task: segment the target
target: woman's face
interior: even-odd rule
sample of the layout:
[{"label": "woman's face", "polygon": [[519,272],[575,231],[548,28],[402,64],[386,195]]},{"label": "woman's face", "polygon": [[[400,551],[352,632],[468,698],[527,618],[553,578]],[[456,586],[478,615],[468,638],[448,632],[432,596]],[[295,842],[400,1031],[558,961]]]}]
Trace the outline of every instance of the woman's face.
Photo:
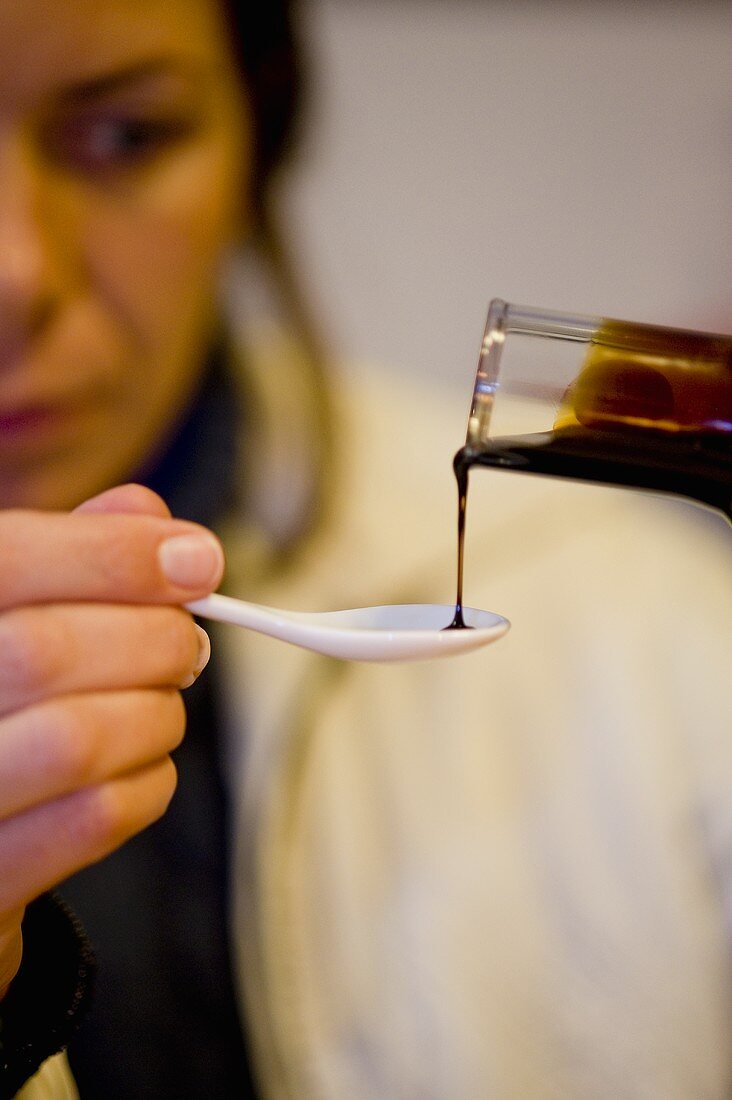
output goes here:
[{"label": "woman's face", "polygon": [[67,509],[102,488],[131,476],[177,417],[193,389],[213,328],[217,275],[226,246],[242,233],[251,159],[249,118],[216,0],[21,0],[0,5],[0,505]]}]

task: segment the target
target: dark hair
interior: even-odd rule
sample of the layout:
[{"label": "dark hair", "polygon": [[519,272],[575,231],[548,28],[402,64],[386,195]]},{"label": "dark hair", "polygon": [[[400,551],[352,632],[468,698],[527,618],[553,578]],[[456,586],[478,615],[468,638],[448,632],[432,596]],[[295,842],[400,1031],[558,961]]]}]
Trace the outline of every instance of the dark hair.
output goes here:
[{"label": "dark hair", "polygon": [[[255,228],[252,242],[269,269],[283,312],[297,338],[304,368],[309,370],[314,393],[317,397],[314,413],[313,438],[316,442],[315,462],[320,472],[330,463],[333,421],[330,401],[327,365],[329,357],[325,349],[319,327],[314,320],[290,256],[287,235],[283,230],[276,200],[269,186],[288,158],[300,133],[304,93],[302,52],[293,17],[298,7],[297,0],[248,0],[221,0],[228,23],[234,53],[252,109],[254,124],[254,169],[252,199],[254,204]],[[318,476],[311,507],[300,531],[292,533],[286,545],[280,547],[277,565],[284,565],[302,537],[314,530],[328,509],[324,491],[325,479]]]},{"label": "dark hair", "polygon": [[295,3],[290,0],[222,0],[231,34],[233,48],[251,104],[254,121],[254,200],[261,206],[270,178],[284,162],[293,146],[303,93],[303,78],[300,46],[295,33],[292,16]]}]

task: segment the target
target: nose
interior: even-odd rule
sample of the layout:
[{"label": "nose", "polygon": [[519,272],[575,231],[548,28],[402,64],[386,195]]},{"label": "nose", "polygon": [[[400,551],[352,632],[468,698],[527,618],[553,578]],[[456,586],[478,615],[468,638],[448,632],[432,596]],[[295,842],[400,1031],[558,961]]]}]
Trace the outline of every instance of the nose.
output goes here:
[{"label": "nose", "polygon": [[48,181],[42,165],[21,141],[0,140],[0,346],[6,348],[23,342],[39,330],[53,311],[60,292],[57,248],[54,244],[54,227],[47,208]]}]

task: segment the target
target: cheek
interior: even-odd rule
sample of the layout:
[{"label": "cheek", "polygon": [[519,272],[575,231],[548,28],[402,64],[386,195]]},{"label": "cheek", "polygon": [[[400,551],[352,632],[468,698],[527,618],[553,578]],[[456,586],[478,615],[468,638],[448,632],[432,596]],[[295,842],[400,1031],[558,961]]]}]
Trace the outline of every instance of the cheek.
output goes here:
[{"label": "cheek", "polygon": [[223,249],[248,228],[242,216],[246,183],[239,162],[229,149],[214,155],[205,147],[178,158],[167,170],[94,202],[87,218],[87,271],[92,295],[140,351],[167,358],[174,348],[186,345],[210,321],[217,273]]}]

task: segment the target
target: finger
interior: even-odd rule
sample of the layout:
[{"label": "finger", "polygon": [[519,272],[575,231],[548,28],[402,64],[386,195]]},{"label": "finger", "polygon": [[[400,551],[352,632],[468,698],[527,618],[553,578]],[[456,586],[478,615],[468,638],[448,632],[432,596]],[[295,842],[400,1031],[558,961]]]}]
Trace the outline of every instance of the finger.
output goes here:
[{"label": "finger", "polygon": [[187,612],[177,607],[82,604],[58,604],[17,609],[0,614],[0,715],[6,715],[51,697],[83,692],[137,688],[190,686],[207,662],[210,651],[208,637]]},{"label": "finger", "polygon": [[149,766],[41,805],[0,823],[0,913],[18,908],[82,868],[104,857],[132,836],[162,816],[175,790],[176,774],[172,761],[167,757]]},{"label": "finger", "polygon": [[0,921],[0,1001],[3,999],[11,982],[18,972],[22,957],[22,938],[21,923],[26,909],[22,906],[12,912],[4,914]]},{"label": "finger", "polygon": [[34,806],[151,764],[174,750],[181,742],[185,727],[185,710],[180,694],[172,690],[136,690],[65,696],[26,709],[5,719],[0,726],[0,821]]},{"label": "finger", "polygon": [[143,603],[184,603],[213,591],[220,581],[225,563],[220,543],[209,530],[187,521],[148,515],[71,514],[7,511],[0,513],[0,609],[24,604],[76,600]]},{"label": "finger", "polygon": [[171,518],[171,513],[166,503],[156,493],[142,485],[132,483],[114,487],[84,502],[75,509],[75,513],[94,514],[144,514],[167,518]]}]

